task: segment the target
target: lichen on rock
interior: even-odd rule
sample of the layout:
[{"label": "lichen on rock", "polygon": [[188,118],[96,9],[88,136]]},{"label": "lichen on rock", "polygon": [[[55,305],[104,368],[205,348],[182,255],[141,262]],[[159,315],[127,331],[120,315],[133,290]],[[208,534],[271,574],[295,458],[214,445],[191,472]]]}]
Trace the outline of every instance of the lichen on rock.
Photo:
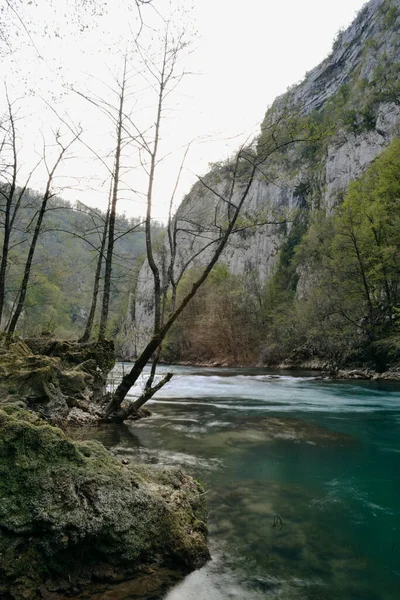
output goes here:
[{"label": "lichen on rock", "polygon": [[59,429],[51,426],[36,415],[12,406],[5,406],[0,415],[0,597],[15,600],[37,600],[45,597],[49,590],[56,594],[96,581],[132,576],[146,565],[172,566],[185,572],[203,565],[209,558],[206,540],[206,510],[201,486],[178,469],[169,469],[122,463],[97,442],[73,442]]}]

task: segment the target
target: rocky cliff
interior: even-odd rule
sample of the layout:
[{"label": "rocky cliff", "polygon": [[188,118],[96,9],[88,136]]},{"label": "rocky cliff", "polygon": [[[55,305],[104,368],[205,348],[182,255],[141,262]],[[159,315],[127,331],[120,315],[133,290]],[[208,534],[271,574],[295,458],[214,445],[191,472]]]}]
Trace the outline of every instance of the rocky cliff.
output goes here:
[{"label": "rocky cliff", "polygon": [[[290,144],[273,152],[262,164],[252,184],[243,212],[243,225],[231,239],[221,258],[232,274],[250,276],[262,287],[272,273],[280,248],[287,238],[295,210],[310,211],[321,209],[328,214],[340,203],[351,181],[357,178],[400,131],[400,0],[372,0],[364,6],[348,29],[338,34],[331,53],[323,62],[305,76],[304,80],[279,97],[266,113],[259,138],[253,143],[251,151],[259,156],[264,143],[276,130],[276,123],[289,123],[286,129],[313,131],[307,142]],[[185,268],[194,268],[205,263],[213,247],[212,240],[217,238],[230,206],[221,200],[231,184],[235,163],[234,159],[224,164],[216,165],[207,176],[196,184],[182,202],[175,218],[176,248],[175,277]],[[151,273],[146,262],[140,273],[135,310],[135,322],[130,329],[136,333],[137,346],[141,346],[151,326],[153,309]],[[159,266],[167,265],[171,247],[167,239],[159,257]],[[243,178],[230,199],[234,204],[244,186]],[[138,348],[129,343],[124,348],[125,355],[134,355]],[[303,273],[299,282],[300,289],[308,284]],[[287,218],[287,224],[269,224]]]}]

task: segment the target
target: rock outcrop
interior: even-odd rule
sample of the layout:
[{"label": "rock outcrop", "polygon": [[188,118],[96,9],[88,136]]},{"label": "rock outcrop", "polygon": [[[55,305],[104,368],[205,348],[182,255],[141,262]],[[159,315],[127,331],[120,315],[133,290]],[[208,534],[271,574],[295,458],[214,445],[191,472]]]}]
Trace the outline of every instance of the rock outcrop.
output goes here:
[{"label": "rock outcrop", "polygon": [[0,404],[16,404],[34,411],[54,423],[61,423],[76,418],[77,410],[84,411],[94,422],[99,411],[99,405],[104,398],[107,376],[115,362],[114,347],[112,342],[80,344],[66,341],[50,340],[45,337],[24,341],[17,341],[0,348]]},{"label": "rock outcrop", "polygon": [[98,442],[73,442],[59,429],[51,426],[32,413],[7,406],[0,413],[0,596],[5,600],[37,600],[41,598],[57,598],[59,594],[74,591],[91,582],[108,581],[143,573],[145,567],[171,567],[183,573],[203,565],[209,558],[206,536],[204,495],[200,485],[179,470],[138,465],[115,458]]}]

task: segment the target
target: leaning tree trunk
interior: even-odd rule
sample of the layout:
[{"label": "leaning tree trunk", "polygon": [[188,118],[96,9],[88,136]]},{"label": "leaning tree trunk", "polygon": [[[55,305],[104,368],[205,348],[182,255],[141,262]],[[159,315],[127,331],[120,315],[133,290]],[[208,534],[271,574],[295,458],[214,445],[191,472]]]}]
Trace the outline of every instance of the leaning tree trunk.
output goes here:
[{"label": "leaning tree trunk", "polygon": [[243,191],[232,218],[229,222],[227,228],[212,257],[198,279],[194,283],[190,291],[183,299],[173,313],[157,332],[156,331],[134,364],[130,372],[125,375],[114,393],[111,401],[107,409],[106,416],[109,417],[117,413],[122,402],[131,388],[136,382],[144,368],[160,345],[168,332],[176,320],[204,282],[217,262],[230,237],[238,218],[245,200],[247,197],[253,182],[258,165],[253,165],[248,181]]},{"label": "leaning tree trunk", "polygon": [[15,309],[10,320],[6,333],[7,340],[10,340],[14,334],[19,319],[24,307],[27,289],[30,277],[33,259],[44,216],[47,208],[48,201],[52,197],[51,188],[55,173],[65,154],[69,148],[79,136],[77,133],[66,147],[62,146],[57,136],[57,142],[61,148],[60,153],[52,169],[48,174],[48,178],[45,191],[39,212],[25,265],[23,279],[19,291]]},{"label": "leaning tree trunk", "polygon": [[18,321],[24,307],[27,289],[30,276],[33,259],[44,216],[46,211],[48,200],[50,196],[49,185],[44,195],[39,213],[29,251],[25,265],[23,279],[20,288],[16,307],[10,321],[7,331],[7,337],[11,338],[14,334]]}]

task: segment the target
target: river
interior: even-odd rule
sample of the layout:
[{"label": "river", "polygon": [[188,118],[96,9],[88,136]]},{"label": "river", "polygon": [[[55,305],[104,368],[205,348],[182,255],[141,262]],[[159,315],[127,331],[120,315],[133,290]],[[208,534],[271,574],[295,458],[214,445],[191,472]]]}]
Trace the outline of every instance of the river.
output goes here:
[{"label": "river", "polygon": [[[211,562],[162,595],[140,596],[145,600],[269,600],[399,600],[400,593],[400,385],[388,383],[322,380],[312,373],[277,373],[264,369],[245,369],[174,367],[175,377],[148,405],[154,416],[129,425],[99,428],[90,433],[117,453],[150,463],[180,466],[204,483],[208,495]],[[122,600],[139,599],[126,588],[93,595],[94,600],[105,598]],[[114,387],[129,364],[119,364],[113,371],[110,385]]]}]

